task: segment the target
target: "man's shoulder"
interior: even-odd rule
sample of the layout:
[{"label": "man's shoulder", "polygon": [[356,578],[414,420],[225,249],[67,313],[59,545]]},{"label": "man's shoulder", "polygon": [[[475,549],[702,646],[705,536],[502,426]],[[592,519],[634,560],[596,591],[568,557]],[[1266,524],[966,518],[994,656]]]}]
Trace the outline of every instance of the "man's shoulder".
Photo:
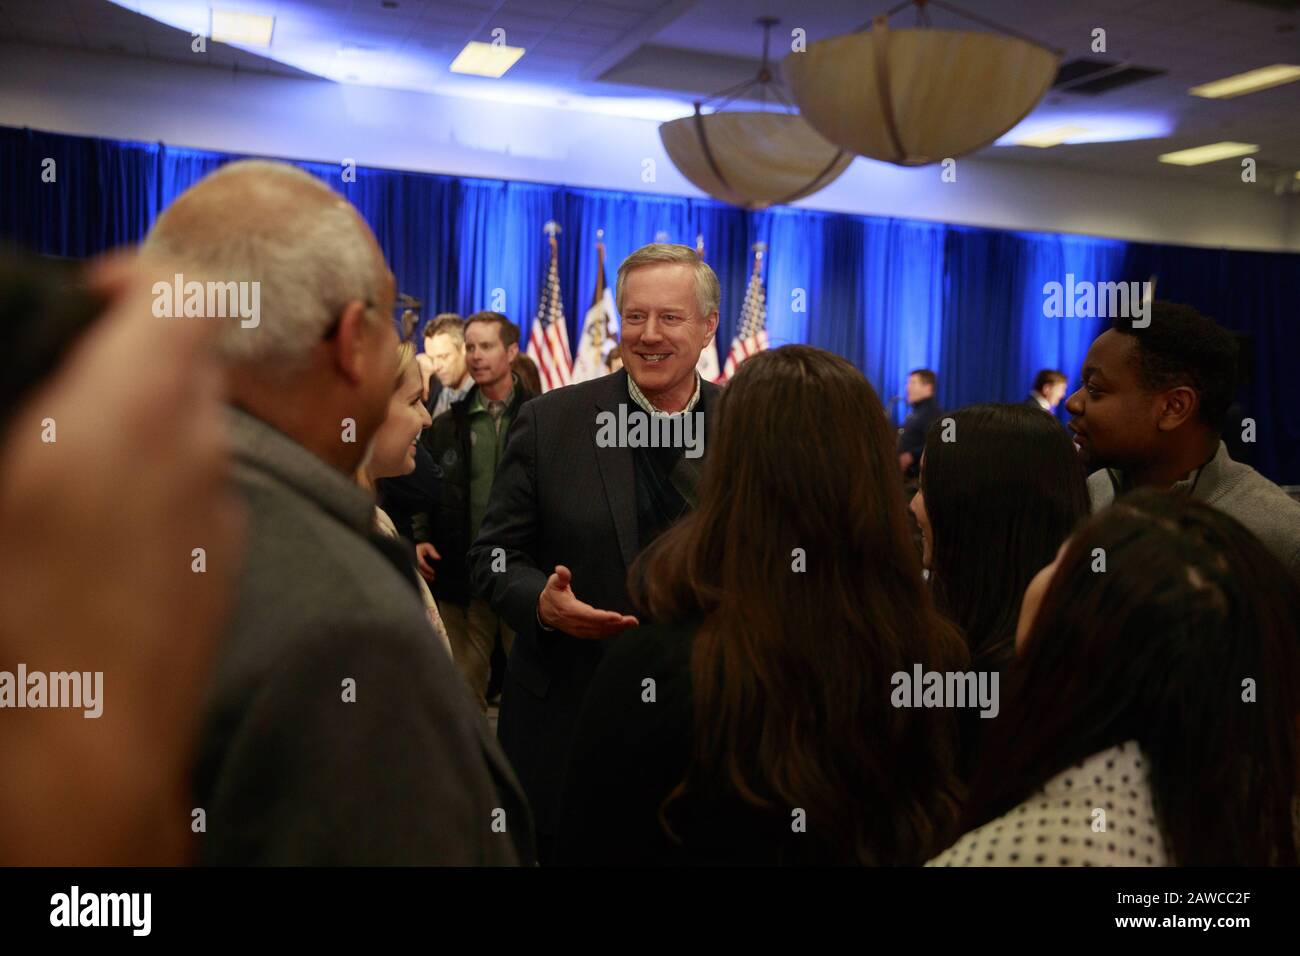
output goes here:
[{"label": "man's shoulder", "polygon": [[616,373],[557,388],[532,398],[522,407],[539,420],[563,417],[576,412],[587,413],[597,404],[629,400],[624,377]]},{"label": "man's shoulder", "polygon": [[[438,671],[436,639],[414,586],[363,534],[310,505],[261,489],[248,496],[252,526],[224,644],[209,692],[209,706],[237,722],[239,713],[273,681],[297,682],[327,671],[343,676],[388,675],[394,679],[415,669],[428,674]],[[454,690],[451,680],[439,680],[441,686]]]},{"label": "man's shoulder", "polygon": [[417,594],[392,563],[367,538],[363,529],[355,528],[287,487],[242,474],[237,481],[250,510],[252,525],[237,593],[236,622],[251,628],[263,621],[269,634],[284,626],[330,627],[360,620],[395,622],[422,620]]},{"label": "man's shoulder", "polygon": [[1230,461],[1225,470],[1225,491],[1209,498],[1208,502],[1235,516],[1266,541],[1272,537],[1292,540],[1300,548],[1300,504],[1279,486],[1250,466],[1242,462]]}]

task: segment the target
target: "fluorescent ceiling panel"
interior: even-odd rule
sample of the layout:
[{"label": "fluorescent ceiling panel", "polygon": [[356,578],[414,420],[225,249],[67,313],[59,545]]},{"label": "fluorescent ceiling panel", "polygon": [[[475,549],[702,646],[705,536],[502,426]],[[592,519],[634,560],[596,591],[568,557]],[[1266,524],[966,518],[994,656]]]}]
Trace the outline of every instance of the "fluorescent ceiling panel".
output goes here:
[{"label": "fluorescent ceiling panel", "polygon": [[275,18],[268,16],[214,9],[211,12],[211,22],[210,35],[213,40],[230,44],[266,49],[270,48]]},{"label": "fluorescent ceiling panel", "polygon": [[1190,88],[1188,92],[1192,95],[1207,98],[1230,98],[1258,91],[1291,82],[1300,79],[1300,66],[1288,64],[1276,64],[1261,68]]},{"label": "fluorescent ceiling panel", "polygon": [[493,78],[500,78],[524,55],[524,48],[473,41],[469,41],[449,66],[450,72]]},{"label": "fluorescent ceiling panel", "polygon": [[1194,166],[1253,153],[1259,149],[1258,145],[1225,141],[1218,143],[1162,154],[1158,158],[1160,162],[1186,166]]}]

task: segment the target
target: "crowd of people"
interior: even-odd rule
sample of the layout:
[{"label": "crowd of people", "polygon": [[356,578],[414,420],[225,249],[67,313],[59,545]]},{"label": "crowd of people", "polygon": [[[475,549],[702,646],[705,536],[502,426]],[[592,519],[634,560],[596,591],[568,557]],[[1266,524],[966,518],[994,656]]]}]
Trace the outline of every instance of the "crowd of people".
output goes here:
[{"label": "crowd of people", "polygon": [[[104,673],[103,717],[90,720],[38,706],[0,712],[0,857],[5,863],[438,864],[1296,865],[1300,833],[1300,502],[1228,453],[1221,431],[1235,391],[1236,343],[1217,323],[1188,307],[1156,301],[1142,326],[1119,319],[1092,344],[1073,395],[1062,372],[1045,369],[1024,402],[940,410],[936,374],[920,368],[908,378],[908,420],[895,431],[871,382],[840,356],[795,344],[752,355],[722,388],[695,371],[719,323],[716,275],[689,247],[652,243],[618,268],[619,369],[542,395],[513,321],[497,311],[434,317],[418,349],[398,333],[395,280],[371,231],[344,198],[287,164],[246,160],[208,175],[160,215],[138,253],[96,262],[85,274],[22,259],[0,268],[5,410],[0,446],[0,668]],[[199,281],[261,283],[260,323],[154,318],[151,284],[177,274]],[[700,421],[701,447],[598,438],[602,416],[664,426]],[[1050,413],[1064,399],[1069,429]]]}]

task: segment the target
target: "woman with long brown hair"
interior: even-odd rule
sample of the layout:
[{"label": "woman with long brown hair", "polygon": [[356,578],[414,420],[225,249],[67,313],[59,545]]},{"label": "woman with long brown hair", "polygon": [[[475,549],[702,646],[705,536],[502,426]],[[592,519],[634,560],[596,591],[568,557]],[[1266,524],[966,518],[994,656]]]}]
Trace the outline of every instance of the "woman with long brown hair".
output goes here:
[{"label": "woman with long brown hair", "polygon": [[1018,649],[1001,717],[989,736],[964,814],[964,836],[932,863],[957,866],[1227,866],[1296,865],[1300,857],[1300,620],[1300,582],[1251,532],[1229,515],[1181,495],[1143,488],[1121,498],[1078,531],[1026,589],[1017,637]]},{"label": "woman with long brown hair", "polygon": [[841,357],[807,346],[787,346],[749,358],[724,392],[696,510],[660,538],[631,569],[631,591],[648,618],[657,622],[615,638],[590,687],[569,763],[558,856],[562,862],[639,863],[726,862],[916,864],[950,839],[961,795],[954,771],[956,732],[953,711],[892,707],[891,676],[920,664],[927,671],[963,669],[968,658],[960,636],[931,607],[908,532],[894,454],[894,437],[877,395],[863,375]]}]

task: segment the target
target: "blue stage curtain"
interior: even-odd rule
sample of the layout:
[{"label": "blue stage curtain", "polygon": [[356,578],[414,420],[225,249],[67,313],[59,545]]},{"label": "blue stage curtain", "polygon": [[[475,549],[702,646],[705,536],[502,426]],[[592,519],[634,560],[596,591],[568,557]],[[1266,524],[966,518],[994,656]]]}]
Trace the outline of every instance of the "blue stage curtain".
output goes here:
[{"label": "blue stage curtain", "polygon": [[905,383],[911,370],[925,366],[937,371],[941,365],[945,290],[944,256],[947,228],[941,225],[897,220],[866,220],[865,261],[860,273],[859,288],[863,358],[858,362],[877,388],[898,422],[906,414]]},{"label": "blue stage curtain", "polygon": [[[1022,233],[780,207],[753,214],[709,200],[362,168],[345,182],[341,166],[290,160],[349,198],[373,228],[401,290],[423,300],[425,319],[443,310],[500,309],[528,336],[548,259],[542,226],[550,218],[560,223],[560,275],[570,339],[575,344],[596,283],[596,229],[605,229],[607,283],[613,286],[619,261],[658,234],[693,247],[699,233],[723,291],[717,347],[724,362],[737,324],[757,240],[767,242],[764,269],[771,343],[806,342],[841,354],[868,375],[884,402],[903,393],[907,372],[926,366],[939,373],[941,404],[950,409],[977,402],[1021,400],[1039,368],[1059,368],[1077,385],[1084,354],[1105,320],[1044,317],[1044,285],[1051,281],[1139,281],[1158,276],[1157,297],[1186,302],[1253,339],[1256,367],[1244,401],[1258,428],[1253,464],[1276,481],[1300,485],[1300,334],[1293,314],[1300,297],[1300,255],[1201,249],[1042,233]],[[81,258],[140,240],[160,211],[197,180],[238,156],[159,145],[103,140],[0,127],[0,165],[8,174],[0,191],[0,240],[51,255]],[[41,182],[52,159],[56,182]],[[898,421],[906,409],[896,400],[890,410]]]},{"label": "blue stage curtain", "polygon": [[0,167],[5,173],[3,190],[0,194],[0,237],[6,245],[19,246],[52,256],[84,258],[115,247],[140,241],[161,208],[159,190],[161,146],[49,134],[29,130],[0,127]]},{"label": "blue stage curtain", "polygon": [[1125,278],[1138,281],[1157,276],[1156,298],[1186,303],[1211,316],[1226,327],[1249,337],[1248,351],[1253,353],[1253,365],[1242,398],[1244,415],[1256,421],[1256,441],[1251,445],[1236,444],[1236,454],[1270,477],[1285,484],[1300,484],[1300,323],[1296,322],[1300,295],[1300,256],[1133,243],[1126,246]]},{"label": "blue stage curtain", "polygon": [[[1066,283],[1072,274],[1075,282],[1119,281],[1123,276],[1124,242],[1047,234],[1001,232],[953,227],[948,230],[945,259],[946,287],[939,369],[943,406],[952,408],[987,400],[1013,401],[1026,398],[1036,372],[1050,367],[1066,373],[1074,390],[1090,342],[1105,328],[1105,319],[1045,316],[1048,282]],[[1056,411],[1064,417],[1064,404]]]}]

